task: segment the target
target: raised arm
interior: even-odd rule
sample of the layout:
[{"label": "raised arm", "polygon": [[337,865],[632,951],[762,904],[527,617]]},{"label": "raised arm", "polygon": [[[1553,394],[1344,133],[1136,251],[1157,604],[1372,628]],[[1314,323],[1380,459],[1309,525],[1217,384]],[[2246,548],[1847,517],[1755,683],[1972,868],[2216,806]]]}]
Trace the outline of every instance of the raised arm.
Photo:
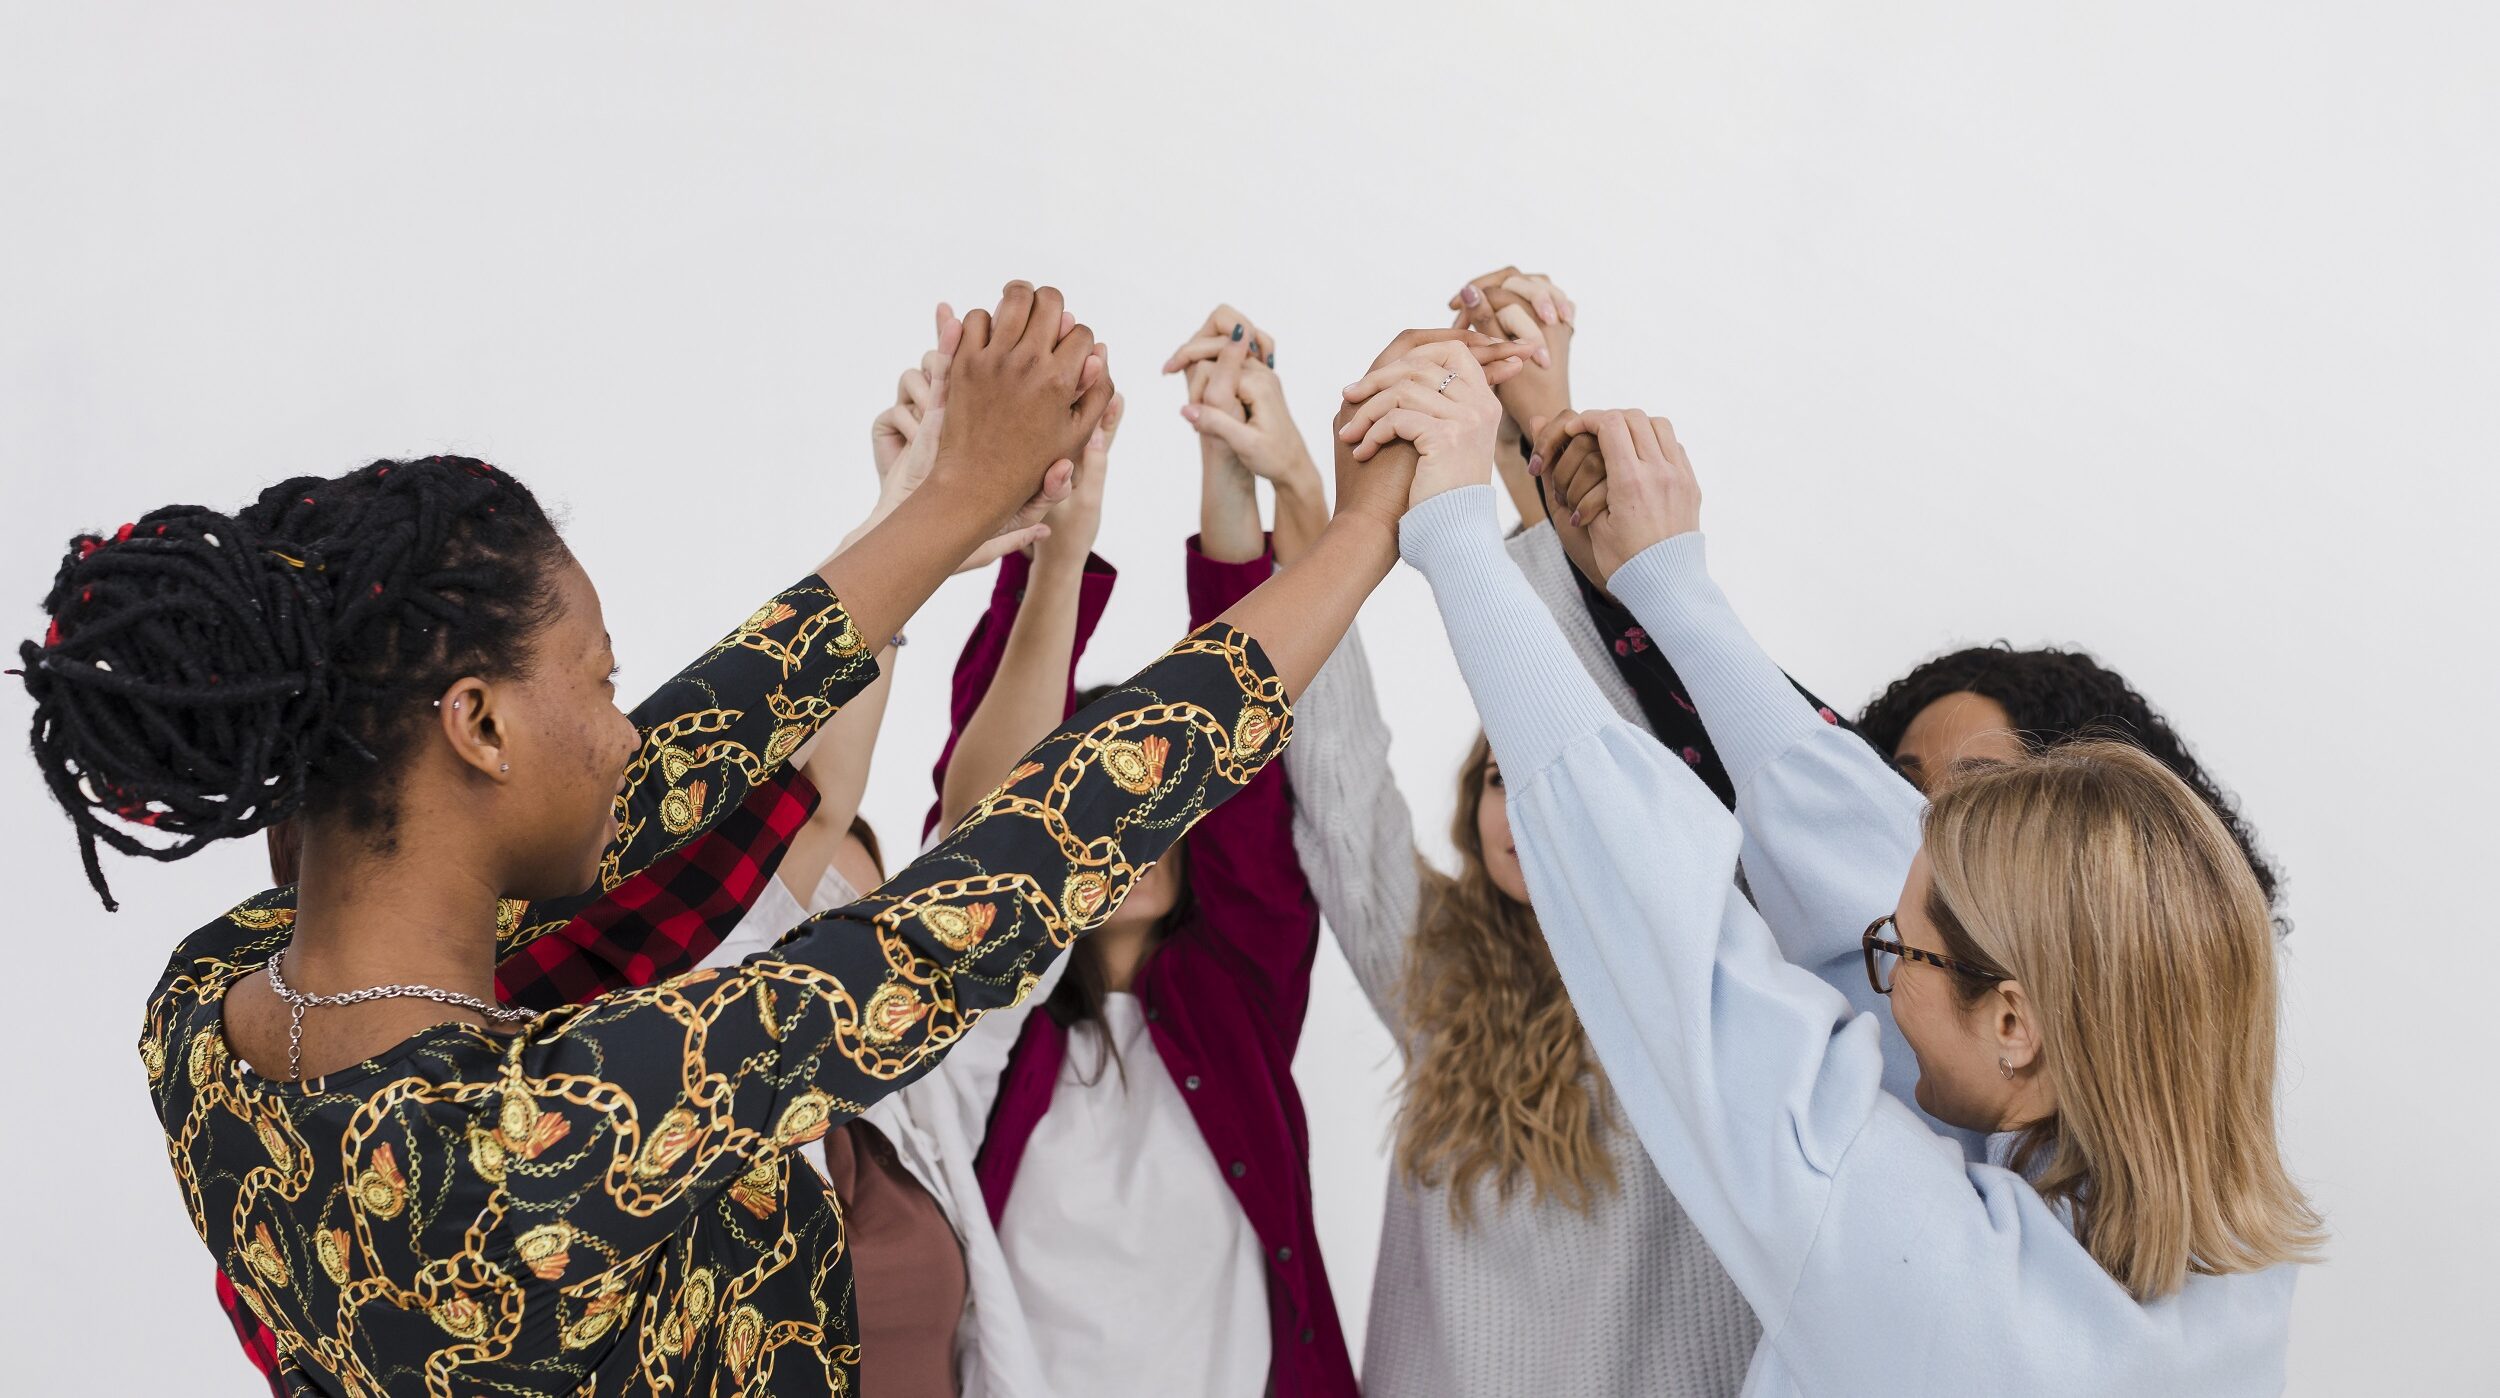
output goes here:
[{"label": "raised arm", "polygon": [[1049,515],[1050,535],[1036,544],[1021,600],[1017,604],[994,672],[943,761],[940,825],[950,827],[1006,776],[1021,753],[1065,718],[1084,592],[1101,515],[1110,448],[1122,409],[1117,400],[1084,448],[1071,495]]},{"label": "raised arm", "polygon": [[618,800],[619,834],[603,858],[597,886],[585,894],[532,907],[520,920],[525,929],[559,926],[590,900],[700,835],[768,772],[782,765],[826,718],[876,678],[872,654],[963,560],[1063,496],[1072,470],[1067,457],[1088,438],[1109,401],[1111,385],[1088,328],[1065,319],[1059,292],[1015,281],[993,313],[976,310],[965,322],[950,374],[948,404],[923,488],[914,488],[805,579],[771,598],[633,711],[643,739]]},{"label": "raised arm", "polygon": [[1472,279],[1450,298],[1447,308],[1455,313],[1454,325],[1511,341],[1530,352],[1524,368],[1496,391],[1504,414],[1496,441],[1496,474],[1524,524],[1533,524],[1544,516],[1527,453],[1535,422],[1567,411],[1570,404],[1569,367],[1571,345],[1576,329],[1576,305],[1550,278],[1506,266]]},{"label": "raised arm", "polygon": [[[772,1154],[792,1148],[917,1077],[981,1014],[1022,997],[1047,956],[1093,926],[1198,815],[1221,804],[1267,762],[1284,730],[1282,689],[1253,639],[1219,627],[1192,638],[1044,741],[968,819],[876,893],[811,921],[769,954],[602,999],[533,1028],[514,1052],[530,1110],[503,1107],[507,1133],[519,1117],[558,1112],[571,1125],[536,1129],[610,1147],[569,1148],[511,1188],[582,1199],[566,1216],[577,1227],[622,1247],[667,1232],[674,1219]],[[1186,779],[1137,792],[1121,784],[1127,768],[1104,760],[1118,745],[1152,741],[1186,758]],[[1280,716],[1255,746],[1234,739],[1238,711],[1255,703]]]},{"label": "raised arm", "polygon": [[[1270,581],[1035,748],[951,833],[874,894],[806,925],[770,955],[604,999],[535,1028],[516,1052],[518,1101],[503,1108],[505,1127],[527,1142],[571,1136],[603,1147],[571,1150],[515,1188],[582,1199],[566,1216],[571,1224],[620,1247],[669,1230],[690,1206],[922,1074],[982,1014],[1028,994],[1041,961],[1107,916],[1137,878],[1193,823],[1251,781],[1290,736],[1289,702],[1394,559],[1393,533],[1408,481],[1387,464],[1340,485],[1341,510],[1303,565]],[[1137,782],[1138,759],[1151,745],[1177,780]],[[544,1112],[561,1113],[563,1125],[535,1126]]]},{"label": "raised arm", "polygon": [[[1306,1006],[1319,926],[1317,909],[1292,847],[1293,800],[1281,767],[1263,773],[1234,800],[1202,822],[1185,851],[1197,915],[1184,935],[1205,939],[1229,975],[1243,978],[1264,997],[1290,1040]],[[1255,503],[1210,491],[1201,511],[1202,534],[1186,548],[1185,577],[1193,629],[1241,600],[1276,571],[1259,532]],[[1211,553],[1208,539],[1245,535],[1259,544],[1246,559],[1224,560]],[[1247,515],[1246,521],[1224,517],[1233,510]]]},{"label": "raised arm", "polygon": [[1869,921],[1891,910],[1918,843],[1923,799],[1863,742],[1824,718],[1754,643],[1707,577],[1692,468],[1668,423],[1637,412],[1610,412],[1560,421],[1558,430],[1592,427],[1592,445],[1559,451],[1554,487],[1594,523],[1590,535],[1609,590],[1628,603],[1682,676],[1733,783],[1747,880],[1758,908],[1788,959],[1816,974],[1885,1027],[1886,1086],[1907,1103],[1916,1075],[1914,1058],[1891,1024],[1890,1003],[1872,990],[1863,973],[1860,937]]},{"label": "raised arm", "polygon": [[1296,738],[1284,761],[1294,787],[1293,837],[1297,861],[1316,894],[1318,905],[1369,1000],[1395,1037],[1405,1038],[1399,988],[1420,910],[1424,877],[1415,846],[1412,817],[1387,760],[1392,735],[1382,716],[1365,649],[1357,632],[1351,630],[1296,705]]},{"label": "raised arm", "polygon": [[[2059,1213],[2010,1170],[1971,1165],[1883,1084],[1887,1067],[1877,1024],[1786,957],[1730,879],[1741,838],[1733,820],[1681,762],[1607,709],[1515,576],[1489,565],[1497,556],[1490,487],[1439,496],[1408,515],[1403,550],[1429,577],[1466,679],[1509,780],[1512,823],[1541,925],[1580,1020],[1647,1155],[1762,1320],[1767,1345],[1757,1373],[1852,1376],[1864,1391],[2139,1392],[2200,1334],[2280,1336],[2246,1308],[2286,1309],[2287,1276],[2140,1306],[2076,1242]],[[2268,1353],[2250,1352],[2251,1371],[2262,1373]]]},{"label": "raised arm", "polygon": [[1266,481],[1276,498],[1272,550],[1278,566],[1290,565],[1307,551],[1329,519],[1319,472],[1291,417],[1275,367],[1274,339],[1221,305],[1198,334],[1175,352],[1166,369],[1186,369],[1189,398],[1181,413],[1200,434],[1202,453],[1201,547],[1209,558],[1235,562],[1256,556],[1270,545],[1259,535],[1254,482]]}]

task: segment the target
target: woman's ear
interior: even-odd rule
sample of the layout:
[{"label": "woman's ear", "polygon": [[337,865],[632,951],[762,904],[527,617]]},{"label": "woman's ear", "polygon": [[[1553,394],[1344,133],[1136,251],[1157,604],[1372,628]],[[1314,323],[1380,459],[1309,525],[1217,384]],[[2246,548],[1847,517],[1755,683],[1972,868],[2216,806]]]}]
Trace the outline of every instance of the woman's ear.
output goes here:
[{"label": "woman's ear", "polygon": [[454,755],[465,765],[495,781],[510,773],[492,687],[477,676],[467,676],[453,682],[434,703],[439,729]]},{"label": "woman's ear", "polygon": [[1986,1003],[1990,1019],[1988,1027],[2002,1068],[2010,1078],[2033,1066],[2041,1057],[2042,1043],[2037,1009],[2019,982],[2010,980],[1999,983],[1990,993]]}]

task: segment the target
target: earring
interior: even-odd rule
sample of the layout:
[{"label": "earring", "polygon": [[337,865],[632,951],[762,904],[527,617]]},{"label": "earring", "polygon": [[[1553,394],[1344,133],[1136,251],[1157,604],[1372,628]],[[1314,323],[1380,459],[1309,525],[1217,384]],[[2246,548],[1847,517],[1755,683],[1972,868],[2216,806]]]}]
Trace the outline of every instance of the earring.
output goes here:
[{"label": "earring", "polygon": [[[510,763],[504,763],[500,765],[499,770],[504,773],[510,772]],[[2007,1075],[2010,1077],[2010,1068]]]},{"label": "earring", "polygon": [[2002,1076],[2007,1081],[2011,1082],[2016,1074],[2008,1058],[2000,1057],[1999,1065]]}]

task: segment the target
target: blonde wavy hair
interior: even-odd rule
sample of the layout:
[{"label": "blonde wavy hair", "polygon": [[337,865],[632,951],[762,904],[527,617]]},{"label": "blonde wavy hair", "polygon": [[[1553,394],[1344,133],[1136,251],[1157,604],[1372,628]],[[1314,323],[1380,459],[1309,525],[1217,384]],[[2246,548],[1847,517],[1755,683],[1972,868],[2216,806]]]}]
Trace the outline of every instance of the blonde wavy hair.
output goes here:
[{"label": "blonde wavy hair", "polygon": [[1401,981],[1401,1001],[1412,1047],[1403,1077],[1396,1160],[1403,1175],[1417,1186],[1447,1186],[1454,1223],[1471,1223],[1476,1184],[1489,1177],[1506,1203],[1524,1183],[1538,1196],[1582,1212],[1619,1185],[1603,1139],[1613,1122],[1604,1082],[1532,911],[1500,891],[1488,872],[1478,822],[1486,775],[1494,766],[1489,742],[1480,734],[1462,771],[1452,834],[1463,860],[1456,879],[1422,866],[1426,894]]},{"label": "blonde wavy hair", "polygon": [[[2249,862],[2209,803],[2154,758],[2123,742],[2077,742],[1961,778],[1934,801],[1925,816],[1925,848],[1932,876],[1927,908],[1950,954],[2011,977],[2034,1004],[2056,1114],[2021,1131],[2012,1162],[2050,1203],[2065,1206],[2089,1253],[2140,1302],[2175,1294],[2190,1274],[2236,1274],[2317,1258],[2325,1235],[2321,1220],[2281,1162],[2276,1132],[2277,950],[2265,897]],[[1958,989],[1967,1002],[1985,988],[1965,979]]]}]

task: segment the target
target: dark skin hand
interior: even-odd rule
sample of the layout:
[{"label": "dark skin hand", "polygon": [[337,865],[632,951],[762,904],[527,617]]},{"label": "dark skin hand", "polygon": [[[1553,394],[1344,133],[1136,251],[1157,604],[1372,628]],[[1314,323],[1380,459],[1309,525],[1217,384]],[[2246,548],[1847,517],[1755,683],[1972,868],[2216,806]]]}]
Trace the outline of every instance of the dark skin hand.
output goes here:
[{"label": "dark skin hand", "polygon": [[[1547,515],[1569,560],[1585,577],[1603,586],[1594,548],[1585,525],[1604,504],[1602,489],[1593,503],[1568,499],[1558,481],[1565,480],[1585,488],[1603,475],[1592,477],[1588,469],[1593,462],[1603,467],[1596,433],[1579,412],[1565,411],[1551,417],[1536,419],[1530,426],[1529,472],[1543,479]],[[1579,516],[1573,517],[1574,503],[1579,504]]]},{"label": "dark skin hand", "polygon": [[[284,969],[296,989],[321,995],[398,982],[429,985],[494,1003],[495,916],[498,899],[565,896],[590,886],[613,829],[612,805],[641,738],[615,701],[614,660],[596,590],[576,562],[557,575],[557,608],[531,641],[530,663],[501,678],[458,678],[420,721],[427,731],[395,778],[398,816],[390,849],[335,822],[302,821],[302,860],[295,929]],[[818,571],[871,644],[895,633],[967,554],[1033,501],[1065,494],[1071,459],[1101,420],[1113,390],[1090,332],[1067,317],[1057,290],[1011,282],[994,312],[973,312],[952,366],[943,434],[930,482]],[[424,1000],[393,999],[310,1012],[305,1021],[303,1068],[308,1077],[339,1070],[444,1020],[483,1023],[476,1013]],[[236,1051],[267,1075],[286,1072],[288,1010],[260,976],[237,982],[224,1005],[228,1036]]]}]

